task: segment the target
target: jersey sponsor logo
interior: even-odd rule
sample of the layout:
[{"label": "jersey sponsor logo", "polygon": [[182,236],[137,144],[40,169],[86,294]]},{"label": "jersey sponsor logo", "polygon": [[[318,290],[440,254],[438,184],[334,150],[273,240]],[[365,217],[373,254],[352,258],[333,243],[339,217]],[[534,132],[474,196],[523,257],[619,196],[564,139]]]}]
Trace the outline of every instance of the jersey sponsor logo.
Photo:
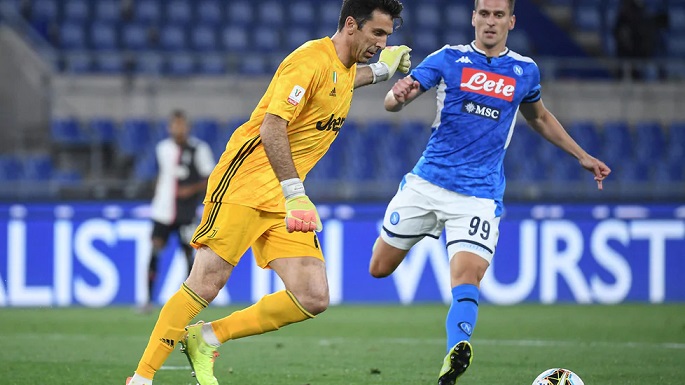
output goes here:
[{"label": "jersey sponsor logo", "polygon": [[493,97],[509,101],[513,100],[516,83],[516,79],[491,72],[478,70],[471,68],[463,68],[460,89],[467,92],[473,92],[479,94]]},{"label": "jersey sponsor logo", "polygon": [[466,56],[462,56],[454,62],[458,63],[471,64],[472,64],[472,61]]},{"label": "jersey sponsor logo", "polygon": [[329,94],[329,96],[334,97],[336,97],[336,88],[334,87]]},{"label": "jersey sponsor logo", "polygon": [[498,121],[500,117],[500,110],[496,108],[489,106],[470,100],[464,100],[462,107],[462,111],[469,114],[476,115],[493,120]]},{"label": "jersey sponsor logo", "polygon": [[342,117],[335,118],[334,114],[332,114],[326,122],[322,121],[317,122],[316,129],[320,131],[331,131],[338,132],[342,126],[346,118]]},{"label": "jersey sponsor logo", "polygon": [[287,100],[287,102],[291,104],[292,105],[297,106],[302,99],[305,93],[305,89],[299,85],[295,85],[292,90]]}]

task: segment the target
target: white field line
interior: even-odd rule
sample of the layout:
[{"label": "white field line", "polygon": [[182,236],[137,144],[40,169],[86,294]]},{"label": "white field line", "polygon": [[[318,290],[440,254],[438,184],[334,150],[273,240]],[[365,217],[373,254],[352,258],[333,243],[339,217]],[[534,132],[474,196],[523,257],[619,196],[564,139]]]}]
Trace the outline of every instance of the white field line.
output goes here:
[{"label": "white field line", "polygon": [[[586,347],[609,348],[645,348],[671,350],[685,350],[685,343],[667,342],[641,342],[619,341],[582,341],[560,340],[514,339],[484,339],[474,338],[471,342],[475,345],[503,346],[538,347]],[[371,342],[375,344],[418,345],[441,345],[445,343],[445,339],[433,338],[375,338],[371,339],[363,337],[334,337],[330,338],[308,337],[288,337],[273,335],[262,335],[255,338],[246,338],[230,342],[231,343],[275,343],[279,342],[288,343],[294,341],[306,341],[320,344],[324,346],[334,344],[367,344]],[[90,334],[62,334],[58,333],[44,334],[37,334],[21,333],[6,335],[0,334],[6,338],[25,340],[38,340],[43,341],[48,340],[61,341],[65,340],[92,341],[94,336]],[[149,336],[131,335],[122,338],[127,341],[137,341],[148,338]],[[121,341],[122,336],[116,336],[117,340]],[[101,338],[108,338],[104,334]]]},{"label": "white field line", "polygon": [[191,370],[191,367],[188,365],[184,366],[163,366],[159,369],[162,370],[168,370],[172,371],[177,370]]}]

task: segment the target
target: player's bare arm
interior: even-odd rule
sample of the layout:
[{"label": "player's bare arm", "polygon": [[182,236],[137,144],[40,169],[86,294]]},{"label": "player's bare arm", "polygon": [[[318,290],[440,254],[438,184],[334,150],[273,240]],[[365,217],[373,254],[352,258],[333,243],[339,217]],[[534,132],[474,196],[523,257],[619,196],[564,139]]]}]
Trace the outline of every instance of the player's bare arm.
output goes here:
[{"label": "player's bare arm", "polygon": [[292,158],[292,154],[289,141],[287,134],[287,126],[289,122],[276,115],[266,113],[262,124],[260,128],[260,134],[267,157],[276,176],[279,181],[295,178],[299,177]]},{"label": "player's bare arm", "polygon": [[385,110],[392,112],[396,112],[401,110],[406,105],[418,97],[423,94],[419,82],[415,80],[410,76],[407,76],[402,79],[398,80],[392,88],[386,95],[384,102]]},{"label": "player's bare arm", "polygon": [[610,174],[611,170],[605,163],[600,160],[593,157],[580,147],[566,131],[556,118],[544,105],[541,99],[533,103],[525,103],[520,105],[520,110],[526,120],[531,127],[542,136],[549,141],[573,156],[577,159],[582,167],[593,173],[598,184],[599,189],[603,189],[602,181]]}]

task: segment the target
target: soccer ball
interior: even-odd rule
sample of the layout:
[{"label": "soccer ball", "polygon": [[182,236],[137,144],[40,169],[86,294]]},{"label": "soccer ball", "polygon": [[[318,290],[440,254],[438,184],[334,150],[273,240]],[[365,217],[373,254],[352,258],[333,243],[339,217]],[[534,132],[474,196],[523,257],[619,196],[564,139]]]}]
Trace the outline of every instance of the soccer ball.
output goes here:
[{"label": "soccer ball", "polygon": [[579,376],[570,370],[562,368],[552,368],[546,370],[539,375],[537,377],[533,382],[532,385],[584,385],[584,383]]}]

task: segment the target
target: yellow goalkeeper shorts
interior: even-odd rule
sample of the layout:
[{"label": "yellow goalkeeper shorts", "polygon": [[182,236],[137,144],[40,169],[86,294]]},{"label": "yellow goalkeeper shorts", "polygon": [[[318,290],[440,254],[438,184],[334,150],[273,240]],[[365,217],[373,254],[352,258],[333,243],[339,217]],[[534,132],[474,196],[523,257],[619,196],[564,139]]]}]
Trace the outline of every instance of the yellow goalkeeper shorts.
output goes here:
[{"label": "yellow goalkeeper shorts", "polygon": [[313,257],[324,260],[316,233],[286,232],[284,213],[275,213],[262,211],[246,206],[224,203],[207,202],[204,207],[202,219],[194,234],[190,243],[195,249],[204,245],[208,247],[233,266],[236,266],[248,248],[252,247],[255,260],[258,266],[266,269],[269,263],[275,259],[297,257]]}]

